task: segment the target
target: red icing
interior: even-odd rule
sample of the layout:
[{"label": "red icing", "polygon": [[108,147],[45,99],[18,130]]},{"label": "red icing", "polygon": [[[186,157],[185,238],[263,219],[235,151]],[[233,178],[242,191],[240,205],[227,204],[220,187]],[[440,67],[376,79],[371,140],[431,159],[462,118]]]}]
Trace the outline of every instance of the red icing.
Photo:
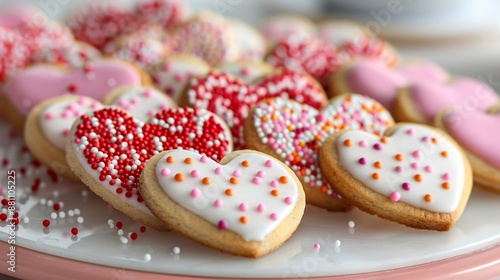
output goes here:
[{"label": "red icing", "polygon": [[323,90],[310,80],[310,78],[302,74],[287,69],[282,72],[265,79],[257,86],[249,85],[240,80],[225,73],[210,73],[204,77],[196,79],[189,91],[189,99],[190,105],[199,108],[203,108],[215,113],[227,122],[233,134],[235,149],[240,149],[244,147],[243,139],[243,125],[245,120],[253,106],[263,99],[275,97],[286,97],[311,106],[318,109],[325,105],[326,99]]}]

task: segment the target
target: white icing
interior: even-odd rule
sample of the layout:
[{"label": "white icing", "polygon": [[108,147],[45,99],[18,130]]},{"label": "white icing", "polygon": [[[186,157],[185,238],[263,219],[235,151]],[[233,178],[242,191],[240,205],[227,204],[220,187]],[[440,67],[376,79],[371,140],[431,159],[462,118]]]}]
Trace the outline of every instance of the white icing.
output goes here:
[{"label": "white icing", "polygon": [[[302,186],[297,185],[286,169],[271,157],[255,153],[241,154],[225,165],[221,165],[209,159],[204,163],[200,160],[202,156],[193,152],[182,150],[174,150],[169,152],[160,159],[156,167],[156,176],[160,185],[169,197],[191,212],[203,218],[217,227],[221,220],[227,221],[227,229],[240,235],[246,240],[262,240],[279,225],[282,220],[290,214],[297,202],[299,195],[298,188]],[[271,180],[279,181],[280,176],[286,176],[289,181],[285,184],[280,184],[275,188],[271,186]],[[253,179],[261,169],[265,173],[260,184],[254,184]],[[240,172],[237,185],[231,184],[230,179],[236,169]],[[178,183],[175,179],[176,173],[183,173],[184,181]],[[212,180],[210,185],[205,185],[201,182],[204,177],[208,177]],[[234,196],[227,196],[224,191],[230,187],[234,192]],[[192,198],[193,189],[197,189],[201,192],[198,197]],[[249,221],[245,224],[240,222],[240,216],[246,216]],[[214,206],[216,199],[221,199],[223,205],[219,207]],[[188,157],[193,159],[193,164],[185,164],[184,159]],[[245,202],[248,207],[247,211],[240,210],[240,205]],[[223,174],[217,175],[214,170],[219,167],[223,170]],[[257,210],[259,204],[263,204],[265,209],[262,213]],[[191,174],[192,170],[197,170],[200,174],[195,178]],[[162,175],[163,168],[169,168],[169,175]],[[275,189],[279,191],[279,196],[272,196],[271,191]],[[171,155],[174,159],[174,163],[167,163],[166,160]],[[274,163],[272,167],[265,166],[268,159]],[[242,161],[248,161],[251,165],[247,167],[242,166]],[[277,213],[277,219],[273,220],[269,217],[273,213]],[[286,196],[292,199],[290,204],[285,203]]]},{"label": "white icing", "polygon": [[[403,125],[392,136],[388,137],[388,144],[382,144],[379,137],[360,131],[349,131],[340,136],[337,142],[339,160],[343,168],[368,187],[379,193],[389,197],[394,191],[400,194],[399,200],[415,207],[441,213],[450,213],[456,210],[461,198],[464,182],[464,160],[458,149],[446,139],[432,129],[416,125]],[[425,142],[422,137],[437,138],[437,145],[431,141]],[[419,183],[413,178],[417,173],[422,175],[423,180]],[[411,184],[411,190],[405,190],[401,185],[406,182]],[[352,141],[351,147],[346,147],[343,143],[347,138]],[[401,154],[404,158],[401,162],[395,159],[395,154]],[[373,164],[377,161],[381,162],[383,168],[377,169]],[[432,202],[427,202],[423,199],[429,193],[432,197]],[[372,146],[379,142],[382,146],[382,150],[377,150]],[[380,177],[377,181],[371,177],[374,172],[379,173]],[[442,185],[445,181],[449,181],[450,189],[444,189]],[[413,154],[418,149],[422,155],[417,159]],[[360,158],[365,158],[368,162],[363,165],[358,162]],[[367,142],[366,148],[358,144],[363,139]],[[445,172],[450,174],[449,180],[442,179]],[[424,170],[427,165],[432,167],[431,173]],[[401,174],[396,171],[397,165],[402,167]],[[441,155],[442,151],[448,152],[446,158]],[[419,165],[416,170],[412,166],[415,162]],[[414,131],[413,135],[407,134],[409,129]]]},{"label": "white icing", "polygon": [[47,107],[39,116],[39,122],[40,128],[44,135],[51,143],[62,151],[64,151],[67,142],[67,138],[70,129],[74,121],[83,114],[84,114],[102,107],[101,103],[93,99],[86,97],[74,97],[74,99],[57,102]]},{"label": "white icing", "polygon": [[169,58],[159,65],[156,66],[152,71],[151,75],[156,86],[161,90],[169,95],[174,101],[178,103],[183,90],[190,81],[192,76],[201,76],[205,75],[209,72],[210,68],[209,66],[201,63],[194,63],[181,57],[174,57]]},{"label": "white icing", "polygon": [[172,100],[154,88],[148,87],[132,87],[122,91],[119,97],[110,104],[123,109],[127,111],[137,119],[144,122],[151,118],[157,113],[165,109],[176,107]]}]

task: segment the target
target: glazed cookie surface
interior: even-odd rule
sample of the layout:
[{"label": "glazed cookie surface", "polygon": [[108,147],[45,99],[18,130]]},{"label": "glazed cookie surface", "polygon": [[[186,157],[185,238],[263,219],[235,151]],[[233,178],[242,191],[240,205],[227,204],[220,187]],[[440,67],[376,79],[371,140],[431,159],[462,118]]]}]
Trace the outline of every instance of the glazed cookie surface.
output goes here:
[{"label": "glazed cookie surface", "polygon": [[140,190],[148,206],[158,218],[183,235],[205,245],[224,252],[242,256],[256,258],[264,255],[278,248],[293,234],[299,224],[304,211],[305,203],[304,194],[299,182],[290,169],[274,158],[258,152],[247,150],[234,152],[226,156],[220,164],[200,154],[182,150],[165,151],[153,157],[147,164],[141,176]]},{"label": "glazed cookie surface", "polygon": [[362,131],[350,130],[339,132],[329,137],[321,148],[319,160],[321,170],[327,181],[334,185],[343,198],[368,213],[415,228],[444,231],[449,230],[462,214],[472,188],[472,175],[469,163],[464,153],[451,137],[439,130],[423,125],[400,123],[387,130],[383,137],[379,137]]}]

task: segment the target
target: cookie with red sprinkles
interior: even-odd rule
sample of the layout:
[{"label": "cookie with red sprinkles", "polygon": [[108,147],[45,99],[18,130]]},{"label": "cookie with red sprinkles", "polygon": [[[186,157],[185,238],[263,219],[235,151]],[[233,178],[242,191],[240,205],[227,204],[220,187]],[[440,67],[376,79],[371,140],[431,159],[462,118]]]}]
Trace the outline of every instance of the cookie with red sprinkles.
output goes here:
[{"label": "cookie with red sprinkles", "polygon": [[245,121],[244,132],[244,139],[248,147],[277,157],[293,170],[300,180],[306,193],[308,203],[333,211],[345,211],[351,208],[345,200],[340,199],[334,185],[330,185],[322,175],[319,168],[318,157],[319,150],[326,138],[337,131],[348,129],[357,129],[380,135],[389,127],[394,124],[394,120],[386,109],[376,101],[370,98],[355,94],[349,94],[340,96],[332,100],[320,111],[307,105],[284,98],[276,98],[264,100],[257,104]]},{"label": "cookie with red sprinkles", "polygon": [[141,172],[146,162],[153,156],[162,151],[176,149],[185,149],[197,152],[217,161],[221,160],[232,148],[231,135],[224,122],[218,117],[211,113],[204,110],[188,108],[179,108],[165,110],[157,114],[146,123],[139,122],[125,111],[115,108],[105,108],[81,116],[73,125],[69,134],[69,140],[66,146],[66,153],[67,161],[75,174],[93,191],[116,208],[132,218],[161,231],[166,229],[165,225],[156,218],[145,205],[141,195],[137,189]]},{"label": "cookie with red sprinkles", "polygon": [[226,121],[232,132],[236,149],[242,149],[245,145],[243,139],[243,127],[244,121],[252,109],[255,104],[264,99],[275,97],[281,97],[293,99],[301,103],[307,104],[314,108],[318,109],[325,105],[327,101],[325,94],[318,82],[306,74],[296,72],[285,69],[281,71],[265,78],[256,85],[248,84],[226,73],[210,72],[208,75],[191,80],[191,84],[179,101],[179,105],[206,109],[217,114]]},{"label": "cookie with red sprinkles", "polygon": [[146,0],[148,1],[143,1],[137,4],[135,8],[136,14],[135,20],[139,22],[140,25],[144,25],[148,26],[155,25],[159,25],[166,29],[170,29],[176,25],[182,22],[187,16],[189,12],[189,8],[184,1],[180,0]]}]

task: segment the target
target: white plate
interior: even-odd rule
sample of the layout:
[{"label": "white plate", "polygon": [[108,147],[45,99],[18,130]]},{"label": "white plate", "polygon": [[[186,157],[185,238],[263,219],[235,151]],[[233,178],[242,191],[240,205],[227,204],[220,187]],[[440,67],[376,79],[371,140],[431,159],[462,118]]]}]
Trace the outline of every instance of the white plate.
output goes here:
[{"label": "white plate", "polygon": [[[330,213],[314,207],[308,207],[302,223],[291,239],[276,251],[260,259],[248,259],[224,254],[197,244],[174,233],[159,233],[149,228],[144,234],[139,231],[140,225],[112,208],[81,185],[64,180],[54,183],[48,178],[44,167],[36,168],[30,165],[32,158],[28,153],[19,151],[22,144],[21,138],[2,137],[0,141],[0,185],[6,195],[7,171],[13,168],[17,169],[16,188],[16,207],[21,219],[16,235],[17,244],[22,247],[79,261],[121,268],[170,274],[223,277],[305,277],[352,274],[400,268],[453,257],[500,243],[500,220],[495,218],[500,211],[499,196],[478,189],[474,191],[463,216],[449,232],[436,232],[415,230],[371,216],[356,210],[349,213]],[[110,219],[123,222],[124,236],[133,231],[139,234],[137,239],[122,243],[118,230],[107,223]],[[50,200],[64,203],[60,211],[65,213],[65,218],[51,219],[53,208],[46,204]],[[9,232],[6,222],[0,222],[0,240],[7,241]],[[37,176],[43,183],[37,192],[31,192],[31,186]],[[0,121],[0,135],[7,135],[8,127]],[[22,177],[18,168],[29,165],[26,175]],[[79,228],[78,237],[72,237],[70,232],[73,227]],[[41,223],[46,219],[51,221],[50,227],[45,230]],[[172,254],[173,247],[180,247],[180,254]],[[348,228],[348,221],[355,221],[355,228]],[[70,212],[79,209],[81,213],[70,217]],[[322,248],[318,251],[312,247],[318,242]],[[3,158],[15,159],[5,165]],[[84,217],[83,223],[78,223],[78,217]],[[341,246],[335,247],[336,240],[341,242]]]}]

